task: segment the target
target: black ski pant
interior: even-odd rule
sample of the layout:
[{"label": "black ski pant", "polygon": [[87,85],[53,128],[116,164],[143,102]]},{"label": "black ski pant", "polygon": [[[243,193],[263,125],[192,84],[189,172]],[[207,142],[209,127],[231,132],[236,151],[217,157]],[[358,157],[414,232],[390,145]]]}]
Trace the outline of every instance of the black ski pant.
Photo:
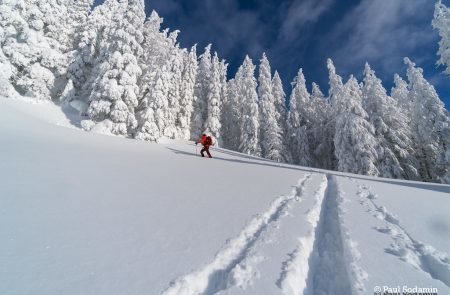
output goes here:
[{"label": "black ski pant", "polygon": [[206,150],[207,156],[208,154],[209,158],[213,158],[212,157],[209,151],[209,146],[204,146],[202,150],[201,151],[201,156],[204,157],[204,153]]}]

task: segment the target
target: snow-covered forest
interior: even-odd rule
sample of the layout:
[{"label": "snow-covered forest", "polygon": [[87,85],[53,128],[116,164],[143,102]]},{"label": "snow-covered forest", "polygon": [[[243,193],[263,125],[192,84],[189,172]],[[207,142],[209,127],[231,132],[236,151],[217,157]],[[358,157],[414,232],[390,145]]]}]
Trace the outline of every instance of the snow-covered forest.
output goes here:
[{"label": "snow-covered forest", "polygon": [[[258,68],[248,55],[233,78],[227,77],[227,63],[208,46],[199,52],[199,47],[181,48],[177,41],[178,32],[162,28],[163,19],[154,11],[146,18],[143,0],[108,0],[93,9],[93,0],[0,0],[0,96],[27,96],[37,100],[51,100],[63,106],[69,105],[78,110],[83,119],[82,126],[85,130],[119,135],[142,140],[159,142],[162,138],[196,140],[204,132],[212,133],[221,147],[281,162],[374,176],[435,182],[450,182],[450,120],[449,115],[433,86],[424,77],[422,69],[406,57],[407,72],[393,77],[396,85],[388,92],[369,64],[365,65],[363,82],[352,76],[346,81],[339,75],[331,59],[327,61],[329,73],[328,96],[313,82],[309,88],[301,68],[294,79],[289,98],[285,93],[280,75],[272,69],[265,53],[258,62]],[[441,36],[438,62],[447,67],[446,73],[450,74],[450,10],[439,1],[436,5],[435,17],[432,23]]]}]

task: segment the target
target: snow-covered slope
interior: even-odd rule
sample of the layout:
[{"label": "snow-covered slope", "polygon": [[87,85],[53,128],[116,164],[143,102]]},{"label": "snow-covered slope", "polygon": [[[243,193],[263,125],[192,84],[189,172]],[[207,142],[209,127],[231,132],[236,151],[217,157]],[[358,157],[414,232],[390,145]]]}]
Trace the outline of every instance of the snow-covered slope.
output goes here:
[{"label": "snow-covered slope", "polygon": [[450,186],[372,178],[279,164],[219,149],[213,149],[213,160],[196,156],[196,147],[191,142],[171,142],[155,144],[89,133],[56,125],[70,126],[71,119],[49,104],[34,105],[0,98],[0,294],[257,294],[372,294],[376,286],[437,288],[440,294],[450,294]]}]

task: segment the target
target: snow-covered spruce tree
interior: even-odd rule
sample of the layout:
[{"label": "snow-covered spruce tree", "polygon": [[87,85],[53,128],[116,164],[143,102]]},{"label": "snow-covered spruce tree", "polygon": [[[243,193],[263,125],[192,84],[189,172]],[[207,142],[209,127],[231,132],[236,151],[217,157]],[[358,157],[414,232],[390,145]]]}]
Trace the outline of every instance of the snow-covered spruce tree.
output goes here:
[{"label": "snow-covered spruce tree", "polygon": [[62,23],[63,27],[61,31],[57,32],[56,38],[60,43],[64,52],[68,52],[77,47],[81,40],[81,33],[83,32],[87,22],[89,13],[90,13],[94,2],[94,0],[65,0],[68,1],[67,6],[67,15],[63,15]]},{"label": "snow-covered spruce tree", "polygon": [[164,136],[164,131],[168,123],[168,112],[170,112],[168,100],[167,98],[169,90],[171,77],[168,69],[164,65],[153,74],[150,82],[149,89],[145,94],[139,105],[137,114],[139,121],[138,130],[135,137],[136,139],[150,141],[157,141]]},{"label": "snow-covered spruce tree", "polygon": [[286,126],[287,118],[286,99],[286,95],[284,91],[282,81],[279,75],[278,71],[275,71],[274,76],[272,80],[272,93],[274,97],[278,125],[282,127],[283,135],[286,131],[287,125]]},{"label": "snow-covered spruce tree", "polygon": [[235,81],[238,91],[238,101],[242,103],[241,114],[241,131],[239,151],[246,154],[257,156],[261,156],[261,150],[259,138],[259,122],[258,97],[256,89],[257,88],[257,84],[255,76],[255,67],[248,55],[247,55],[243,63],[236,74]]},{"label": "snow-covered spruce tree", "polygon": [[139,58],[139,64],[142,70],[142,76],[140,77],[139,84],[141,95],[141,97],[145,96],[151,90],[151,86],[156,84],[155,75],[161,71],[164,66],[168,75],[170,68],[170,62],[172,59],[173,52],[177,42],[168,36],[168,30],[161,31],[161,25],[163,21],[155,11],[152,11],[151,15],[147,19],[144,24],[143,31],[143,44],[142,42],[143,53]]},{"label": "snow-covered spruce tree", "polygon": [[183,65],[183,53],[178,46],[174,46],[176,47],[171,48],[171,53],[169,62],[170,70],[170,78],[168,94],[169,111],[167,114],[167,123],[166,127],[164,131],[164,136],[172,139],[179,138],[177,132],[179,124],[177,121],[180,110],[181,90],[182,79]]},{"label": "snow-covered spruce tree", "polygon": [[[176,137],[183,120],[180,119],[181,112],[176,111],[181,109],[179,104],[185,103],[186,107],[183,111],[189,112],[189,85],[183,85],[183,72],[184,64],[187,53],[179,48],[176,42],[178,31],[175,31],[169,34],[169,30],[161,31],[161,26],[163,19],[159,17],[154,10],[144,24],[143,33],[144,39],[142,44],[143,52],[139,59],[139,64],[144,72],[140,78],[139,83],[141,102],[137,108],[138,130],[136,134],[136,138],[142,140],[158,141],[162,136]],[[186,101],[181,98],[183,91],[187,91]],[[186,79],[192,79],[187,76]]]},{"label": "snow-covered spruce tree", "polygon": [[374,129],[372,125],[368,120],[368,116],[362,106],[362,95],[360,87],[357,81],[352,75],[347,83],[342,87],[340,91],[334,94],[334,106],[336,109],[336,121],[335,126],[336,130],[334,138],[335,149],[335,153],[338,163],[338,171],[367,175],[377,176],[379,172],[376,166],[378,157],[376,149],[377,143],[374,133]]},{"label": "snow-covered spruce tree", "polygon": [[[52,39],[47,36],[48,30],[48,24],[53,21],[54,16],[50,11],[52,7],[50,4],[59,5],[58,3],[27,0],[20,1],[2,2],[0,13],[0,17],[2,24],[2,49],[5,59],[11,67],[8,68],[14,73],[9,76],[11,83],[21,95],[25,95],[39,99],[50,99],[54,97],[55,75],[59,73],[62,66],[66,63],[63,55],[57,50],[59,46],[57,41]],[[60,10],[64,10],[62,6]]]},{"label": "snow-covered spruce tree", "polygon": [[312,141],[311,145],[313,148],[313,152],[312,156],[313,160],[313,166],[325,169],[330,169],[332,168],[334,148],[333,140],[334,132],[334,124],[331,124],[333,119],[333,113],[327,99],[322,92],[317,84],[312,82],[311,105],[314,111],[313,112],[311,127]]},{"label": "snow-covered spruce tree", "polygon": [[228,95],[228,87],[227,78],[228,64],[224,61],[226,60],[221,60],[219,69],[220,75],[219,73],[220,85],[221,91],[220,92],[221,112],[219,118],[221,124],[220,135],[221,135],[219,139],[216,143],[218,146],[223,147],[224,145],[223,133],[222,132],[223,128],[222,123],[224,112],[224,104],[227,99]]},{"label": "snow-covered spruce tree", "polygon": [[103,60],[97,73],[100,73],[93,86],[93,90],[89,98],[90,104],[87,112],[91,120],[82,121],[83,128],[90,130],[96,123],[103,122],[106,129],[114,134],[125,135],[133,135],[138,124],[135,115],[135,108],[137,107],[139,94],[138,79],[141,74],[141,69],[138,64],[138,59],[142,52],[141,42],[143,41],[143,26],[145,18],[144,5],[143,0],[120,0],[119,5],[124,8],[124,13],[118,16],[112,23],[106,34],[107,38],[105,46],[101,49]]},{"label": "snow-covered spruce tree", "polygon": [[103,61],[103,49],[107,47],[107,34],[110,27],[112,27],[113,17],[117,15],[122,15],[124,7],[116,0],[105,0],[104,3],[96,7],[91,14],[88,15],[86,23],[78,37],[79,41],[75,44],[75,48],[70,57],[71,61],[67,71],[67,77],[69,81],[66,87],[73,88],[63,91],[69,96],[63,96],[62,99],[67,102],[75,101],[79,104],[84,104],[87,110],[91,93],[95,82],[98,77],[102,75],[102,67],[99,66]]},{"label": "snow-covered spruce tree", "polygon": [[277,123],[281,129],[283,148],[285,160],[288,164],[293,162],[289,147],[290,141],[288,134],[287,127],[287,118],[286,99],[286,95],[284,91],[282,81],[279,75],[278,71],[275,71],[274,76],[272,80],[272,93],[274,97],[277,119]]},{"label": "snow-covered spruce tree", "polygon": [[177,132],[180,139],[189,140],[191,136],[190,135],[191,116],[193,111],[194,91],[196,79],[198,65],[197,61],[196,46],[193,46],[189,52],[184,54],[183,71],[182,75],[182,79],[180,89],[181,94],[180,101],[180,109],[177,120],[178,124],[177,128],[179,128]]},{"label": "snow-covered spruce tree", "polygon": [[227,75],[228,67],[229,65],[224,61],[226,60],[222,60],[220,63],[220,75],[221,93],[221,99],[222,103],[226,98],[228,94],[228,90]]},{"label": "snow-covered spruce tree", "polygon": [[450,9],[443,4],[441,0],[437,0],[435,7],[434,18],[432,22],[433,27],[438,31],[440,38],[439,45],[438,54],[440,58],[437,63],[446,67],[445,72],[446,74],[450,75]]},{"label": "snow-covered spruce tree", "polygon": [[396,73],[394,76],[394,86],[391,90],[391,96],[396,102],[402,114],[406,119],[407,124],[409,127],[411,122],[412,106],[412,102],[408,87],[408,83],[404,80]]},{"label": "snow-covered spruce tree", "polygon": [[[64,24],[69,21],[67,17],[68,1],[60,1],[56,0],[44,1],[26,0],[29,9],[28,20],[34,29],[42,33],[49,47],[41,51],[38,61],[39,64],[34,64],[31,71],[26,74],[20,82],[24,85],[34,85],[41,89],[45,89],[49,91],[52,99],[59,99],[67,82],[67,69],[69,62],[67,52],[72,49],[64,44],[70,43],[69,36],[64,36],[65,27]],[[53,83],[49,85],[48,81],[39,84],[29,80],[39,80],[37,72],[43,71],[42,70],[51,72],[53,76]],[[35,89],[33,92],[37,92]]]},{"label": "snow-covered spruce tree", "polygon": [[264,52],[260,61],[259,72],[259,84],[258,88],[259,102],[260,130],[260,138],[263,157],[269,159],[279,162],[285,162],[286,160],[283,143],[283,136],[282,129],[278,124],[278,120],[280,116],[277,112],[275,100],[273,93],[273,89],[270,64]]},{"label": "snow-covered spruce tree", "polygon": [[195,96],[193,116],[191,126],[191,140],[197,140],[204,131],[204,124],[206,120],[207,112],[207,106],[208,96],[211,72],[212,63],[211,56],[211,44],[206,47],[204,52],[199,58],[199,65],[197,73],[195,90],[194,91],[194,98]]},{"label": "snow-covered spruce tree", "polygon": [[49,37],[57,41],[60,35],[63,28],[63,24],[67,15],[68,4],[67,0],[62,1],[56,0],[41,1],[37,0],[25,0],[29,13],[29,17],[32,22],[34,22],[33,26],[35,27],[42,26],[42,30],[45,36]]},{"label": "snow-covered spruce tree", "polygon": [[25,9],[24,5],[16,4],[15,1],[4,1],[0,3],[0,95],[7,97],[11,97],[19,95],[14,88],[15,79],[22,68],[30,62],[29,57],[20,50],[15,50],[15,48],[20,46],[16,39],[27,29],[27,24],[20,12]]},{"label": "snow-covered spruce tree", "polygon": [[340,92],[343,87],[342,77],[341,77],[336,73],[336,69],[332,60],[331,59],[327,59],[327,67],[329,71],[329,99],[332,106],[336,105],[335,104],[335,96]]},{"label": "snow-covered spruce tree", "polygon": [[343,87],[342,77],[336,73],[336,69],[332,60],[327,58],[327,66],[329,73],[329,90],[328,103],[330,106],[330,119],[327,124],[327,128],[330,132],[329,134],[333,140],[331,158],[331,165],[329,169],[334,170],[338,170],[338,161],[336,158],[336,154],[334,150],[335,145],[334,140],[336,129],[335,125],[336,123],[336,110],[335,106],[336,102],[335,100],[336,96],[340,93]]},{"label": "snow-covered spruce tree", "polygon": [[[70,66],[74,60],[77,52],[76,50],[81,39],[81,34],[85,28],[88,15],[93,5],[94,0],[66,0],[61,2],[64,9],[58,8],[54,11],[54,19],[48,27],[48,36],[57,42],[51,42],[53,48],[60,55],[58,59],[53,58],[50,66],[54,69],[55,80],[53,92],[53,96],[59,100],[69,102],[76,99],[76,90],[69,71]],[[80,101],[71,104],[79,109],[82,114],[86,111],[86,105]],[[59,55],[53,55],[55,58]]]},{"label": "snow-covered spruce tree", "polygon": [[287,118],[287,129],[290,143],[289,145],[294,164],[305,166],[311,166],[311,160],[309,136],[307,131],[308,119],[305,115],[308,113],[304,110],[309,110],[310,105],[309,101],[310,99],[310,95],[307,90],[305,78],[302,69],[300,69],[294,81],[291,83],[293,88],[290,98],[290,105]]},{"label": "snow-covered spruce tree", "polygon": [[221,121],[222,125],[222,131],[221,131],[223,143],[223,147],[232,150],[238,151],[239,149],[241,133],[240,126],[241,128],[241,123],[242,107],[240,101],[239,91],[237,83],[234,79],[230,79],[227,84],[227,94],[224,101],[222,111],[222,117]]},{"label": "snow-covered spruce tree", "polygon": [[450,125],[449,115],[445,108],[443,103],[439,98],[433,86],[424,78],[422,69],[416,67],[414,63],[405,57],[405,63],[408,67],[407,72],[410,94],[412,101],[412,119],[411,123],[412,127],[413,137],[417,147],[417,158],[419,162],[419,172],[423,181],[444,182],[450,167],[450,159],[448,159],[450,143],[449,131]]},{"label": "snow-covered spruce tree", "polygon": [[381,80],[376,77],[375,73],[366,62],[364,73],[364,85],[362,89],[364,107],[369,116],[369,119],[375,129],[375,133],[378,143],[377,147],[378,159],[377,167],[381,177],[405,179],[417,179],[417,161],[413,155],[411,135],[407,119],[399,108],[396,101],[392,98],[388,96],[386,91],[382,84]]},{"label": "snow-covered spruce tree", "polygon": [[206,120],[204,126],[204,130],[212,135],[216,140],[220,140],[221,118],[222,91],[221,78],[221,64],[218,58],[217,53],[215,53],[212,62],[210,75],[209,80],[209,89],[207,93],[207,111]]}]

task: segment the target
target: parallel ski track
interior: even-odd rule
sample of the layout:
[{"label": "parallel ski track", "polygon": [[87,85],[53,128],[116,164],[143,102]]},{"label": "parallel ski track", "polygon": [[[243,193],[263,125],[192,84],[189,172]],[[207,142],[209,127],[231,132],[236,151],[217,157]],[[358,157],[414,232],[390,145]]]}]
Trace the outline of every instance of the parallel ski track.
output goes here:
[{"label": "parallel ski track", "polygon": [[229,241],[215,256],[214,260],[202,268],[176,280],[161,294],[166,295],[189,295],[200,294],[205,295],[214,294],[224,290],[230,287],[230,275],[234,268],[240,264],[248,255],[253,246],[258,240],[263,232],[285,215],[290,203],[300,201],[304,186],[311,176],[311,174],[307,174],[299,183],[295,188],[292,195],[279,197],[273,201],[269,209],[265,212],[253,218],[237,237]]}]

